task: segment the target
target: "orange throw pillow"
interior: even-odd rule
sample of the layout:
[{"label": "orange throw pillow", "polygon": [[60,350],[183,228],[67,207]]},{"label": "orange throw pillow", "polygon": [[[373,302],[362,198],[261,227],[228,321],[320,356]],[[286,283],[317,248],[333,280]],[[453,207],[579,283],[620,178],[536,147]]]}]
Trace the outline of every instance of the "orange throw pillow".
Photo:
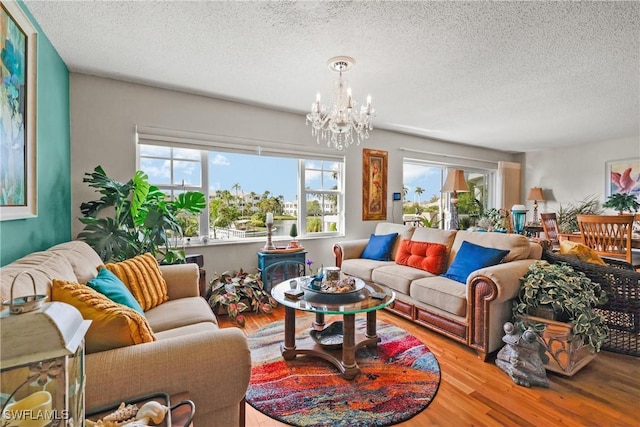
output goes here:
[{"label": "orange throw pillow", "polygon": [[438,243],[415,241],[405,239],[400,244],[396,258],[396,263],[400,265],[404,265],[424,270],[436,275],[440,275],[444,270],[446,266],[447,248],[445,245]]},{"label": "orange throw pillow", "polygon": [[168,301],[168,291],[166,282],[163,277],[156,259],[152,254],[148,253],[123,261],[115,263],[109,263],[104,266],[116,275],[129,289],[144,311],[146,311]]},{"label": "orange throw pillow", "polygon": [[146,319],[136,311],[124,305],[114,302],[102,294],[85,285],[73,282],[54,279],[51,292],[52,300],[67,303],[79,310],[85,320],[91,320],[92,322],[86,334],[85,341],[86,352],[91,353],[148,342],[157,340]]}]

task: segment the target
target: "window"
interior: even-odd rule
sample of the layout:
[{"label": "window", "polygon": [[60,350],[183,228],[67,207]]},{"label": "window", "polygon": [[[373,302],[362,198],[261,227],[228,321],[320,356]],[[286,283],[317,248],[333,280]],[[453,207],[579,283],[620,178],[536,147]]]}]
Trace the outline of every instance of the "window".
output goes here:
[{"label": "window", "polygon": [[[441,228],[447,228],[447,212],[449,211],[450,195],[440,191],[444,184],[449,168],[446,166],[413,159],[403,159],[403,221],[412,223],[418,216],[424,225]],[[490,170],[473,169],[456,166],[457,169],[463,169],[470,191],[465,193],[458,193],[458,202],[457,206],[460,228],[465,229],[475,224],[478,218],[488,209],[494,173]]]},{"label": "window", "polygon": [[325,159],[307,155],[300,159],[289,153],[268,153],[262,152],[255,154],[225,150],[180,147],[139,143],[139,168],[148,174],[150,182],[172,197],[184,191],[202,191],[208,200],[207,211],[197,218],[183,214],[180,218],[185,236],[207,236],[209,240],[231,240],[264,239],[266,232],[264,222],[267,212],[274,212],[274,236],[288,236],[292,223],[297,225],[298,237],[342,232],[343,177],[344,159]]}]

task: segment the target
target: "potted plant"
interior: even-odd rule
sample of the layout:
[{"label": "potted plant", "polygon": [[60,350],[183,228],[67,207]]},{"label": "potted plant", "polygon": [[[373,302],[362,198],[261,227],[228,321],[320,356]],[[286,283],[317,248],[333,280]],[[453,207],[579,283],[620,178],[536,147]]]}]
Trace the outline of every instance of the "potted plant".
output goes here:
[{"label": "potted plant", "polygon": [[586,198],[576,204],[570,203],[564,208],[560,203],[557,215],[558,232],[567,234],[577,232],[578,232],[579,228],[577,219],[577,215],[590,215],[588,214],[596,215],[601,214],[603,210],[599,208],[599,204],[598,199],[594,196],[587,196]]},{"label": "potted plant", "polygon": [[625,211],[632,213],[637,212],[640,208],[640,202],[638,202],[637,196],[629,193],[617,193],[609,196],[607,200],[603,205],[603,207],[608,208],[612,208],[616,209],[621,216]]},{"label": "potted plant", "polygon": [[225,313],[241,327],[245,326],[245,318],[241,313],[249,309],[256,312],[270,313],[277,305],[276,300],[265,290],[259,275],[250,274],[240,270],[241,271],[229,273],[228,271],[221,274],[215,274],[209,285],[206,298],[214,311],[219,314]]},{"label": "potted plant", "polygon": [[297,224],[293,223],[291,226],[289,235],[292,239],[289,244],[289,248],[298,248],[299,246],[298,242],[297,242],[296,238],[298,234],[297,229]]},{"label": "potted plant", "polygon": [[159,258],[160,262],[172,264],[185,261],[184,251],[171,241],[170,236],[183,236],[179,216],[184,213],[199,214],[206,206],[206,201],[203,193],[188,191],[180,194],[173,200],[168,200],[165,194],[156,187],[149,184],[147,175],[142,171],[136,171],[133,178],[123,183],[108,177],[101,166],[97,166],[92,173],[86,173],[83,181],[102,195],[99,199],[82,203],[80,207],[83,217],[79,219],[85,226],[78,237],[94,248],[104,261],[121,261],[148,252]]},{"label": "potted plant", "polygon": [[521,285],[518,297],[513,306],[513,314],[519,327],[523,330],[532,327],[537,333],[550,358],[547,369],[570,376],[591,360],[600,349],[608,334],[608,328],[604,317],[593,308],[606,302],[606,295],[598,283],[593,282],[581,272],[575,270],[565,263],[550,264],[546,261],[537,261],[529,267],[527,273],[520,279]]}]

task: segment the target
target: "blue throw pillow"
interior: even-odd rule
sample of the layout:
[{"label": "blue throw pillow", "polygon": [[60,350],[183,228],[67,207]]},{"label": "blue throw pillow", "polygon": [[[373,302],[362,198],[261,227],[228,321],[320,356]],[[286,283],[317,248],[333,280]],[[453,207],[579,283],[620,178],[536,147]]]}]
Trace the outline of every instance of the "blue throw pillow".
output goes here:
[{"label": "blue throw pillow", "polygon": [[453,280],[466,284],[467,278],[472,272],[481,268],[492,266],[500,263],[505,256],[509,253],[509,250],[504,250],[485,247],[471,243],[464,240],[454,259],[444,276]]},{"label": "blue throw pillow", "polygon": [[398,235],[398,233],[391,233],[393,234],[379,235],[371,234],[369,241],[361,255],[361,258],[383,261],[391,261],[391,253]]},{"label": "blue throw pillow", "polygon": [[100,268],[97,277],[88,281],[87,286],[102,294],[114,302],[124,305],[135,310],[144,316],[144,312],[140,305],[126,286],[116,275],[106,268]]}]

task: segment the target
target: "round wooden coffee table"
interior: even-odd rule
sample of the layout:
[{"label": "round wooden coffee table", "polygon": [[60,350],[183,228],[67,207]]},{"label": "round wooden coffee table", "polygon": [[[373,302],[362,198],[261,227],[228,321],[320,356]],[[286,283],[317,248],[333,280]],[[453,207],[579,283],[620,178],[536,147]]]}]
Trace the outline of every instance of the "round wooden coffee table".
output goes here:
[{"label": "round wooden coffee table", "polygon": [[[357,291],[345,294],[330,294],[306,289],[301,278],[284,281],[273,288],[271,292],[273,297],[285,307],[285,317],[284,344],[280,347],[285,360],[293,360],[298,355],[305,355],[323,358],[336,366],[346,379],[354,379],[361,371],[355,360],[355,351],[363,346],[375,347],[380,340],[376,330],[376,312],[392,303],[396,293],[386,294],[380,299],[372,297],[372,294],[385,293],[378,285],[366,284],[359,279],[356,287]],[[315,313],[315,317],[310,334],[315,339],[295,341],[295,318],[297,310]],[[366,313],[366,334],[355,334],[355,315],[359,313]],[[291,289],[290,281],[296,280],[296,289],[304,289],[304,294],[297,298],[286,297],[285,292]],[[325,315],[343,315],[342,326],[333,324],[325,328]]]}]

